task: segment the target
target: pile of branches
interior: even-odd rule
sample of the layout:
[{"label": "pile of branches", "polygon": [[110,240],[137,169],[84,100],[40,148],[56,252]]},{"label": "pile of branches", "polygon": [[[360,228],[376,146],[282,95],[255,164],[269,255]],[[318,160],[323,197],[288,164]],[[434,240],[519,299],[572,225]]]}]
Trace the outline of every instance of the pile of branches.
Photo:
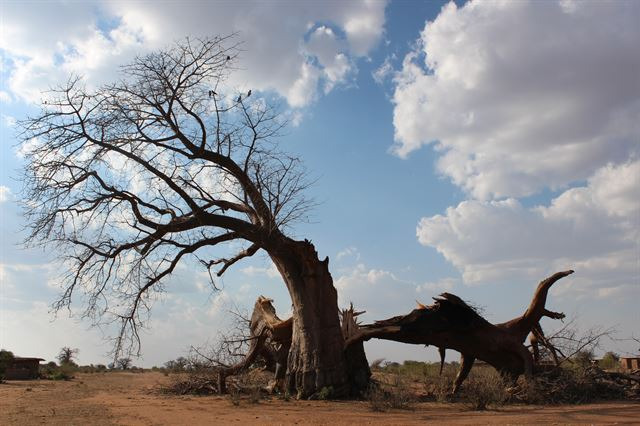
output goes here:
[{"label": "pile of branches", "polygon": [[220,392],[218,380],[218,375],[204,372],[191,372],[178,375],[168,384],[160,388],[160,392],[162,393],[174,395],[208,395],[221,393]]},{"label": "pile of branches", "polygon": [[636,372],[625,373],[616,371],[606,371],[599,367],[593,356],[596,349],[602,349],[601,344],[603,339],[613,340],[614,329],[608,328],[595,328],[580,330],[577,325],[577,319],[573,318],[564,323],[562,327],[544,338],[541,356],[543,363],[536,365],[536,373],[532,382],[521,384],[510,397],[517,402],[540,404],[577,404],[603,400],[640,400],[640,374]]},{"label": "pile of branches", "polygon": [[535,376],[533,381],[529,383],[523,382],[511,395],[512,401],[533,404],[578,404],[604,400],[640,400],[640,374],[628,374],[603,370],[594,365],[589,366],[569,368],[559,367],[540,372]]},{"label": "pile of branches", "polygon": [[244,372],[230,377],[225,377],[226,381],[221,389],[221,385],[219,372],[215,369],[205,370],[193,370],[175,374],[170,382],[159,389],[159,393],[171,395],[216,395],[229,393],[234,394],[252,394],[256,392],[265,392],[269,383],[269,378],[273,375],[263,368],[251,368]]}]

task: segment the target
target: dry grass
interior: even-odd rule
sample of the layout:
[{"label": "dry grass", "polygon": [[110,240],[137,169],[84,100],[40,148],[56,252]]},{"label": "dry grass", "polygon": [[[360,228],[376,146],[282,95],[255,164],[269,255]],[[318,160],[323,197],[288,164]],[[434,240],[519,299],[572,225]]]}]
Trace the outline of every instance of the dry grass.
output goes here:
[{"label": "dry grass", "polygon": [[[527,382],[521,377],[516,386],[506,391],[508,386],[494,368],[486,365],[476,365],[456,396],[451,396],[452,384],[458,369],[458,364],[446,364],[440,376],[438,363],[432,364],[410,361],[403,364],[391,364],[381,367],[374,371],[374,377],[388,386],[383,391],[395,380],[405,383],[399,388],[410,389],[414,394],[414,399],[421,401],[454,402],[461,403],[474,410],[494,409],[505,405],[522,403],[539,405],[568,404],[580,404],[608,400],[640,400],[640,383],[618,377],[593,366],[575,366],[563,368],[556,368],[536,374],[531,382]],[[388,397],[373,394],[374,399],[384,399]]]},{"label": "dry grass", "polygon": [[499,374],[492,368],[479,368],[471,374],[465,382],[462,392],[462,397],[469,408],[473,410],[483,410],[500,407],[508,401],[509,395],[505,389],[505,383]]},{"label": "dry grass", "polygon": [[375,412],[384,412],[391,409],[414,410],[417,398],[409,380],[398,375],[391,377],[389,383],[376,382],[371,384],[366,396],[370,409]]}]

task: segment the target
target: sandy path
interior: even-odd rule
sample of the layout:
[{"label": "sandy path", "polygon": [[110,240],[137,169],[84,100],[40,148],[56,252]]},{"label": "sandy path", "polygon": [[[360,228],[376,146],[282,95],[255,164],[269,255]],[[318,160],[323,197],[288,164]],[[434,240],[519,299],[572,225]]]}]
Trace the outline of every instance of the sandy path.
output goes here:
[{"label": "sandy path", "polygon": [[441,424],[602,424],[613,423],[640,424],[640,403],[612,402],[575,406],[535,407],[529,406],[509,406],[496,411],[476,412],[466,410],[458,404],[419,403],[413,411],[372,412],[365,402],[284,401],[276,398],[255,404],[243,400],[239,406],[234,406],[227,397],[171,397],[154,394],[151,389],[168,379],[160,373],[108,373],[102,374],[79,375],[76,379],[68,382],[38,381],[11,382],[0,385],[0,425],[13,425],[52,424],[57,425],[139,425],[274,424],[396,424],[401,425],[430,423]]}]

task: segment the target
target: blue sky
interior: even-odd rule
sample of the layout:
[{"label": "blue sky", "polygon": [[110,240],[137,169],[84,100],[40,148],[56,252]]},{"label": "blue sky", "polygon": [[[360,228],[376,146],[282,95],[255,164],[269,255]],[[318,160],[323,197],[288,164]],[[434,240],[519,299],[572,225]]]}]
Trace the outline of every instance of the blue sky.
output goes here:
[{"label": "blue sky", "polygon": [[[78,347],[80,363],[108,362],[110,328],[94,329],[88,321],[61,312],[54,322],[48,307],[58,293],[54,252],[20,248],[22,220],[17,202],[21,197],[15,120],[37,111],[44,90],[73,72],[82,73],[91,87],[117,78],[117,67],[137,54],[164,47],[181,38],[235,32],[244,40],[240,71],[231,78],[234,86],[277,101],[291,122],[280,142],[285,150],[299,155],[318,182],[308,192],[318,203],[309,222],[297,224],[291,233],[313,241],[321,257],[328,256],[342,307],[351,301],[366,312],[365,322],[405,312],[443,291],[452,292],[484,308],[487,319],[498,323],[522,314],[538,281],[558,270],[575,269],[577,273],[557,283],[547,306],[577,317],[583,327],[616,327],[619,339],[638,335],[640,284],[640,125],[639,5],[634,2],[416,2],[247,2],[162,2],[150,10],[140,2],[45,3],[3,2],[1,27],[0,146],[0,345],[20,355],[52,359],[61,346]],[[271,296],[283,317],[290,311],[287,293],[266,255],[262,254],[229,270],[223,279],[224,291],[211,294],[203,272],[186,263],[167,282],[166,293],[155,303],[138,365],[152,366],[184,354],[190,346],[212,341],[228,321],[224,310],[233,303],[250,308],[258,295]],[[435,351],[387,342],[368,342],[366,347],[369,359],[435,359]],[[624,353],[637,350],[635,343],[606,341],[607,348]],[[548,332],[560,325],[545,321]]]}]

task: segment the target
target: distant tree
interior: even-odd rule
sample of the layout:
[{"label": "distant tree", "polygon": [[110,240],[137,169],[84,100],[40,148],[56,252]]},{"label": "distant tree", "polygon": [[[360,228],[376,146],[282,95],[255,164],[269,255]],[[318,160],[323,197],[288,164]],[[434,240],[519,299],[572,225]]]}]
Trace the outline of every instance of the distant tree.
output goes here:
[{"label": "distant tree", "polygon": [[588,349],[583,349],[578,352],[573,356],[573,360],[577,365],[585,367],[591,364],[595,357],[594,353],[592,350]]},{"label": "distant tree", "polygon": [[86,90],[79,78],[71,78],[51,95],[39,115],[20,122],[25,156],[25,211],[31,232],[26,245],[52,244],[68,269],[63,292],[54,306],[58,310],[69,306],[76,293],[83,292],[87,303],[84,315],[97,321],[119,320],[120,326],[114,357],[140,351],[139,328],[144,322],[155,292],[161,291],[178,264],[190,258],[199,261],[213,279],[221,276],[234,264],[264,249],[276,266],[290,294],[293,307],[293,330],[287,368],[288,389],[303,398],[330,386],[344,394],[352,389],[357,371],[370,371],[365,358],[349,363],[340,326],[336,291],[328,266],[328,258],[320,260],[312,242],[287,237],[290,224],[306,216],[313,203],[304,195],[310,183],[299,159],[278,150],[274,142],[284,123],[280,115],[268,102],[250,95],[240,96],[225,89],[228,75],[233,71],[238,49],[229,36],[195,41],[189,39],[170,48],[135,59],[123,69],[122,79],[93,91]]},{"label": "distant tree", "polygon": [[79,349],[75,348],[73,349],[69,347],[62,347],[60,351],[56,358],[61,366],[66,365],[71,365],[71,366],[75,365],[74,360],[79,352]]},{"label": "distant tree", "polygon": [[123,370],[128,370],[132,365],[132,359],[127,357],[123,357],[125,358],[118,358],[115,363],[116,368]]},{"label": "distant tree", "polygon": [[613,369],[619,367],[619,356],[615,352],[609,351],[604,354],[602,358],[599,362],[599,366],[604,369]]},{"label": "distant tree", "polygon": [[10,351],[2,349],[1,351],[0,349],[0,381],[1,383],[4,379],[4,375],[7,368],[12,361],[13,361],[14,357],[13,353]]},{"label": "distant tree", "polygon": [[182,371],[186,369],[189,363],[188,359],[184,357],[178,357],[177,359],[168,361],[164,364],[165,368],[166,368],[172,371]]}]

